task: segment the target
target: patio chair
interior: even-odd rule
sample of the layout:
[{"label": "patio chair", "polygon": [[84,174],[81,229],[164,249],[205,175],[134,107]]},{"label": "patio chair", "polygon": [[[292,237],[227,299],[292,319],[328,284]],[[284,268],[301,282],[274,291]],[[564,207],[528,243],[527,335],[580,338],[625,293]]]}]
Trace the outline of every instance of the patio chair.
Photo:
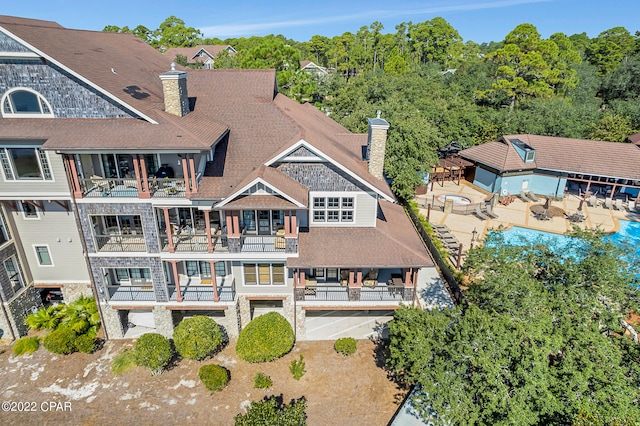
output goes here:
[{"label": "patio chair", "polygon": [[111,188],[111,182],[103,177],[97,175],[93,175],[89,178],[94,186],[95,187],[91,189],[97,189],[102,192],[108,192]]},{"label": "patio chair", "polygon": [[495,213],[493,211],[491,204],[487,204],[486,207],[486,215],[491,218],[493,219],[497,219],[499,216]]},{"label": "patio chair", "polygon": [[482,220],[487,220],[488,218],[488,216],[486,215],[481,211],[480,204],[478,204],[474,212],[475,215]]},{"label": "patio chair", "polygon": [[605,206],[605,208],[611,209],[612,207],[612,198],[608,197],[607,197],[604,204]]},{"label": "patio chair", "polygon": [[375,268],[370,270],[366,277],[363,281],[362,285],[365,286],[370,287],[374,287],[378,285],[378,269]]},{"label": "patio chair", "polygon": [[616,210],[621,211],[623,210],[623,200],[621,199],[616,199],[615,202],[614,206]]},{"label": "patio chair", "polygon": [[526,191],[525,190],[525,194],[530,200],[534,202],[538,202],[540,199],[530,190]]},{"label": "patio chair", "polygon": [[595,195],[591,195],[587,200],[588,205],[591,207],[597,207],[597,199]]},{"label": "patio chair", "polygon": [[341,281],[340,280],[341,286],[348,286],[349,278],[349,270],[345,269],[344,269],[340,271],[340,275]]},{"label": "patio chair", "polygon": [[636,208],[635,200],[629,200],[627,204],[627,208],[629,212],[635,212]]}]

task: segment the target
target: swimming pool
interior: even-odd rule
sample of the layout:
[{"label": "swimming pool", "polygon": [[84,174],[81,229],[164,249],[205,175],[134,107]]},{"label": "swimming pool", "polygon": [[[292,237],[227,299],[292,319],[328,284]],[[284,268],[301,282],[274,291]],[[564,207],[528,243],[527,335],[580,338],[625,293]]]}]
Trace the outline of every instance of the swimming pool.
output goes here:
[{"label": "swimming pool", "polygon": [[[558,252],[572,251],[573,238],[564,235],[518,227],[513,227],[504,231],[495,231],[501,233],[505,243],[512,246],[533,243],[542,242],[548,245]],[[604,239],[610,241],[619,246],[626,245],[632,248],[632,253],[640,260],[640,222],[620,220],[620,228],[618,232],[604,237]]]}]

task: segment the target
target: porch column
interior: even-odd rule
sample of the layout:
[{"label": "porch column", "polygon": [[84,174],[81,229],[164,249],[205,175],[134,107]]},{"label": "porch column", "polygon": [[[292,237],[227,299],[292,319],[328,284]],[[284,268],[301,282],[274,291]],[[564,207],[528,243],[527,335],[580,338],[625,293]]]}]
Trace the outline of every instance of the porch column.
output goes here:
[{"label": "porch column", "polygon": [[210,266],[211,278],[213,290],[213,298],[214,302],[219,302],[219,294],[217,285],[217,281],[215,271],[215,265],[216,261],[214,260],[209,260],[208,262]]},{"label": "porch column", "polygon": [[349,277],[348,286],[353,286],[355,282],[355,271],[352,269],[350,269],[349,272]]},{"label": "porch column", "polygon": [[140,195],[141,198],[151,198],[152,195],[148,177],[147,170],[145,155],[139,154],[140,170],[139,169],[140,176],[140,180],[142,184],[143,195]]},{"label": "porch column", "polygon": [[186,193],[186,197],[189,198],[191,194],[189,178],[189,173],[187,164],[187,160],[186,158],[182,158],[181,163],[182,163],[183,175]]},{"label": "porch column", "polygon": [[64,155],[63,158],[64,163],[67,165],[67,170],[69,170],[70,177],[74,195],[75,198],[83,198],[82,186],[80,184],[76,165],[75,160],[75,156],[71,155]]},{"label": "porch column", "polygon": [[362,278],[363,274],[362,273],[362,269],[358,269],[357,271],[356,280],[353,286],[360,287],[362,286]]},{"label": "porch column", "polygon": [[304,270],[300,270],[299,275],[300,273],[300,287],[305,287],[306,285],[305,278],[305,274]]},{"label": "porch column", "polygon": [[589,180],[587,184],[587,185],[584,196],[583,197],[583,198],[586,202],[587,193],[588,195],[589,193],[591,182],[591,180]]},{"label": "porch column", "polygon": [[291,229],[290,230],[292,236],[297,236],[297,221],[296,212],[294,211],[290,211],[291,224],[290,225]]},{"label": "porch column", "polygon": [[411,269],[406,269],[404,272],[405,277],[404,278],[404,285],[407,286],[412,286],[412,278]]},{"label": "porch column", "polygon": [[177,302],[181,302],[183,301],[183,297],[182,297],[177,266],[177,261],[175,260],[170,260],[169,262],[171,263],[175,285],[176,290],[177,294],[176,298]]},{"label": "porch column", "polygon": [[167,207],[162,207],[162,209],[164,213],[165,225],[165,229],[167,236],[170,254],[175,252],[175,248],[173,242],[171,226],[169,216],[169,208]]},{"label": "porch column", "polygon": [[211,232],[210,221],[210,210],[204,210],[206,232],[207,242],[207,250],[208,254],[213,252],[213,248]]},{"label": "porch column", "polygon": [[237,211],[232,211],[233,231],[233,235],[237,237],[240,236],[239,216],[239,211],[235,210]]},{"label": "porch column", "polygon": [[191,173],[192,191],[192,193],[197,193],[197,183],[195,169],[193,154],[189,154],[189,165]]},{"label": "porch column", "polygon": [[291,228],[290,219],[291,211],[285,211],[284,224],[285,236],[289,236],[291,233]]}]

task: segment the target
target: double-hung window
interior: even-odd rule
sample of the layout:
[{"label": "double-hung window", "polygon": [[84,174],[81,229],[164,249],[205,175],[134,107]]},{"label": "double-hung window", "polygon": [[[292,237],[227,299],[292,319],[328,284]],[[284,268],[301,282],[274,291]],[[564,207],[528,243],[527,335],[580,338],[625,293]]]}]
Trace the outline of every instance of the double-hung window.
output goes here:
[{"label": "double-hung window", "polygon": [[329,223],[348,222],[354,222],[354,197],[313,197],[313,212],[312,221],[316,223],[325,222]]},{"label": "double-hung window", "polygon": [[245,285],[285,285],[285,273],[284,264],[280,263],[275,264],[265,263],[246,263],[243,265],[244,273],[244,279]]},{"label": "double-hung window", "polygon": [[0,160],[5,180],[52,180],[53,178],[47,153],[36,147],[4,147],[0,149]]}]

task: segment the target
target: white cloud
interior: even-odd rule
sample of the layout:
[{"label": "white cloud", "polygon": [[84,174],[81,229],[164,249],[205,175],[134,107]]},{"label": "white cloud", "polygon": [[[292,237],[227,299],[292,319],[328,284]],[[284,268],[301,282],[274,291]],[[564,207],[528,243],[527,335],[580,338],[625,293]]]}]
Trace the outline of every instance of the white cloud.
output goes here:
[{"label": "white cloud", "polygon": [[234,37],[261,34],[275,30],[280,30],[286,28],[337,23],[365,19],[367,18],[377,20],[399,16],[416,15],[426,15],[444,12],[469,11],[485,9],[496,9],[525,4],[548,2],[553,0],[500,0],[494,1],[477,3],[473,2],[460,4],[436,6],[414,9],[402,9],[367,11],[360,13],[320,17],[308,19],[296,19],[273,22],[252,22],[242,21],[220,25],[207,26],[199,28],[206,37]]}]

